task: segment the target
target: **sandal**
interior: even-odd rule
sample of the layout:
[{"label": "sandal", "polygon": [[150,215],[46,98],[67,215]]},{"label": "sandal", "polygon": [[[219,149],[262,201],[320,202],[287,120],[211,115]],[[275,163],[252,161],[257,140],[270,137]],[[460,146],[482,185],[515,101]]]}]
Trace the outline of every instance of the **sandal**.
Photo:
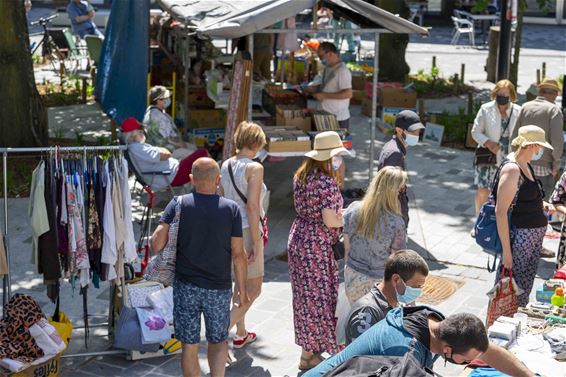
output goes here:
[{"label": "sandal", "polygon": [[318,356],[313,354],[312,356],[308,358],[303,358],[305,357],[301,356],[300,361],[298,368],[299,370],[303,371],[307,371],[315,367],[322,361]]}]

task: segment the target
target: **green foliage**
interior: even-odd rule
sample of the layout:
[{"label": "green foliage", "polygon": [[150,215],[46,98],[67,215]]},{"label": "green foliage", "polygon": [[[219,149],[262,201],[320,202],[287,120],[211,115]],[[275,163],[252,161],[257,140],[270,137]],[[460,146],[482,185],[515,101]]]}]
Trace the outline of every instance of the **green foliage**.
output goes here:
[{"label": "green foliage", "polygon": [[57,139],[62,139],[64,135],[64,131],[65,132],[63,127],[58,127],[53,130],[54,136]]},{"label": "green foliage", "polygon": [[101,146],[107,146],[112,144],[112,141],[110,137],[103,136],[99,136],[95,138],[96,144],[96,145]]},{"label": "green foliage", "polygon": [[476,115],[481,105],[480,101],[474,103],[474,108],[471,114],[466,114],[465,109],[460,107],[457,114],[449,114],[448,112],[444,112],[436,116],[436,123],[445,126],[443,140],[444,143],[462,143],[466,140],[468,124],[473,123]]},{"label": "green foliage", "polygon": [[84,134],[79,131],[75,131],[75,135],[77,144],[80,145],[84,144]]},{"label": "green foliage", "polygon": [[418,70],[417,74],[409,75],[409,80],[412,84],[414,89],[419,97],[427,97],[431,98],[436,97],[443,97],[452,95],[465,93],[469,89],[458,80],[457,82],[455,74],[447,80],[441,77],[440,71],[438,67],[432,67],[428,73],[423,69]]},{"label": "green foliage", "polygon": [[[486,10],[488,6],[491,2],[491,0],[476,0],[475,5],[471,8],[472,13],[480,13]],[[545,14],[551,11],[554,4],[554,0],[536,0],[538,6],[540,10],[542,10]],[[526,9],[528,6],[526,0],[519,0],[519,7]]]},{"label": "green foliage", "polygon": [[33,64],[39,64],[41,63],[42,57],[40,55],[36,54],[35,54],[33,55],[32,56],[32,60]]}]

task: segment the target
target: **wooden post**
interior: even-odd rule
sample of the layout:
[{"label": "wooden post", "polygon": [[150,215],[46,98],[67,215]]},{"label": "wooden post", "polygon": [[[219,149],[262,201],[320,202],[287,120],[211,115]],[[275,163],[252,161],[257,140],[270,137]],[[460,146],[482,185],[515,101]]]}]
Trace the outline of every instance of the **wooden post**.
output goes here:
[{"label": "wooden post", "polygon": [[318,15],[317,17],[318,9],[318,1],[315,1],[315,5],[314,3],[312,18],[313,16],[313,29],[316,30],[318,29]]},{"label": "wooden post", "polygon": [[460,80],[459,79],[459,75],[456,73],[454,76],[454,81],[453,81],[455,92],[457,93],[459,89]]},{"label": "wooden post", "polygon": [[432,67],[435,68],[436,66],[436,56],[433,56],[432,59]]},{"label": "wooden post", "polygon": [[82,102],[85,103],[87,102],[87,88],[88,84],[87,81],[87,77],[82,77],[82,83],[81,92]]},{"label": "wooden post", "polygon": [[113,119],[111,119],[111,135],[112,141],[116,141],[118,139],[117,134],[117,129],[118,127],[116,121]]},{"label": "wooden post", "polygon": [[470,115],[472,114],[473,110],[473,91],[472,93],[471,91],[467,93],[467,114]]},{"label": "wooden post", "polygon": [[460,75],[461,83],[464,84],[465,78],[465,65],[463,62],[461,65],[461,70]]},{"label": "wooden post", "polygon": [[60,65],[59,69],[60,81],[60,92],[63,93],[64,93],[64,89],[65,73],[65,66],[63,62],[61,62]]},{"label": "wooden post", "polygon": [[542,65],[542,69],[541,80],[544,80],[546,77],[546,62],[543,62]]},{"label": "wooden post", "polygon": [[424,98],[418,98],[418,106],[419,116],[421,120],[421,122],[424,121],[425,117],[425,111]]},{"label": "wooden post", "polygon": [[541,80],[541,71],[542,70],[538,69],[536,71],[536,79],[537,85],[540,84]]}]

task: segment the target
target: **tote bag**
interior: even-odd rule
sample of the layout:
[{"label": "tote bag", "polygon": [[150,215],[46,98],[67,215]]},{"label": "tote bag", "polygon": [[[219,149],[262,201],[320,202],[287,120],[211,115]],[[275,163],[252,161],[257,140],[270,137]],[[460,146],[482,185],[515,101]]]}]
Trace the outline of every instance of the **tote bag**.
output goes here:
[{"label": "tote bag", "polygon": [[509,269],[509,276],[505,277],[505,267],[502,267],[501,277],[498,283],[487,293],[490,298],[488,308],[486,323],[486,328],[492,325],[498,317],[503,316],[511,317],[517,312],[519,305],[517,296],[523,292],[517,285],[513,279],[512,269]]}]

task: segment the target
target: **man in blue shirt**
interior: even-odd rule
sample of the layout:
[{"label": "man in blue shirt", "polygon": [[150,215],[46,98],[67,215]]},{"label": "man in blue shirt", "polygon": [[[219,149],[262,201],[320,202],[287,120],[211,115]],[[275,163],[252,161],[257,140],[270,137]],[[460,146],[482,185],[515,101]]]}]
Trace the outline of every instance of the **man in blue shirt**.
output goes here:
[{"label": "man in blue shirt", "polygon": [[201,376],[198,355],[201,318],[203,313],[208,344],[208,360],[212,376],[223,376],[227,357],[227,338],[230,319],[231,288],[232,284],[231,267],[233,263],[241,304],[245,305],[250,301],[246,291],[247,259],[243,244],[241,214],[237,203],[216,194],[220,179],[220,170],[217,163],[210,158],[200,158],[195,161],[190,177],[196,190],[192,193],[174,198],[167,206],[157,228],[151,238],[151,245],[155,252],[162,251],[167,242],[170,225],[174,218],[178,201],[181,200],[177,245],[176,268],[174,286],[174,315],[175,337],[182,342],[182,356],[181,365],[184,376]]},{"label": "man in blue shirt", "polygon": [[67,11],[72,27],[73,34],[77,34],[80,38],[84,38],[87,35],[95,35],[103,38],[103,34],[99,31],[94,22],[95,12],[91,4],[86,0],[70,0],[70,1],[67,7]]}]

